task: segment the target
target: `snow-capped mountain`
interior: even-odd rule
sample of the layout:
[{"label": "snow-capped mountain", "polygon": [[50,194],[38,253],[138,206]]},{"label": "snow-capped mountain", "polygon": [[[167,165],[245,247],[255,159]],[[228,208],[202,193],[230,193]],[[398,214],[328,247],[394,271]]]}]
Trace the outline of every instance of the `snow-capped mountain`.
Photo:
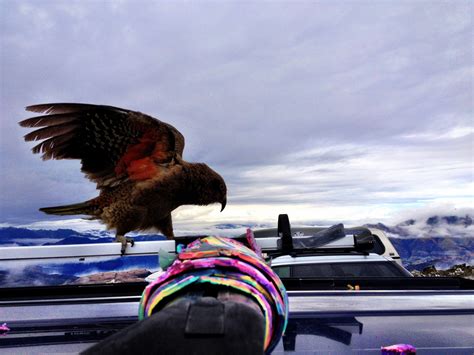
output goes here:
[{"label": "snow-capped mountain", "polygon": [[410,219],[393,226],[387,226],[381,223],[368,225],[382,230],[387,234],[399,253],[406,267],[412,270],[420,270],[425,267],[433,265],[440,269],[445,269],[460,263],[474,264],[474,229],[473,220],[470,215],[460,216],[440,216],[436,215],[418,219]]},{"label": "snow-capped mountain", "polygon": [[[114,235],[106,231],[102,231],[94,230],[82,232],[69,229],[46,230],[42,229],[36,229],[34,230],[26,228],[5,227],[0,229],[0,247],[7,246],[24,246],[47,245],[87,244],[90,243],[105,243],[114,241]],[[165,236],[158,234],[131,234],[136,241],[141,241],[146,240],[150,241],[155,240],[164,240]]]},{"label": "snow-capped mountain", "polygon": [[414,238],[425,238],[442,237],[457,238],[474,237],[474,228],[472,216],[467,215],[463,216],[432,216],[421,219],[410,219],[397,224],[394,226],[387,226],[381,223],[370,225],[383,230],[389,234],[393,238],[407,237]]}]

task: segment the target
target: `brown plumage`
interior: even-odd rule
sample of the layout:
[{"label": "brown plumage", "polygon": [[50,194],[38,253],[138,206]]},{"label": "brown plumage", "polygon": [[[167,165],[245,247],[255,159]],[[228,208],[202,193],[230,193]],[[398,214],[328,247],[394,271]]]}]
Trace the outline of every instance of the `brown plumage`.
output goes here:
[{"label": "brown plumage", "polygon": [[116,229],[116,240],[122,243],[122,254],[125,249],[127,241],[134,242],[123,236],[133,230],[158,229],[169,239],[174,238],[171,216],[171,211],[182,205],[204,205],[219,202],[224,209],[226,202],[226,186],[221,176],[204,164],[186,162],[182,158],[185,143],[183,135],[173,126],[147,115],[137,112],[110,106],[72,103],[29,105],[26,110],[44,114],[20,122],[20,126],[39,128],[25,135],[25,141],[43,140],[32,149],[33,153],[42,153],[43,160],[52,159],[81,159],[82,170],[90,180],[96,183],[100,193],[98,197],[81,203],[63,206],[43,208],[39,209],[47,214],[68,215],[88,215],[95,219],[99,219],[106,223],[108,228]]}]

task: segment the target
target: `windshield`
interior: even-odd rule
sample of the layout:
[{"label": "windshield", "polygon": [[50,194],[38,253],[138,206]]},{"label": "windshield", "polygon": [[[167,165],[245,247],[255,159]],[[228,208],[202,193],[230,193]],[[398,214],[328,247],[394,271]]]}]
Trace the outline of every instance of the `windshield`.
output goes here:
[{"label": "windshield", "polygon": [[[471,277],[474,251],[472,128],[472,6],[469,2],[420,4],[408,2],[232,2],[40,1],[0,1],[1,32],[0,200],[0,288],[106,283],[141,282],[161,268],[160,248],[169,253],[173,248],[159,244],[178,236],[214,235],[231,237],[258,230],[277,229],[278,214],[289,214],[293,233],[303,233],[305,228],[327,228],[334,225],[370,228],[376,236],[374,251],[401,264],[416,275]],[[307,269],[296,267],[290,275],[333,277],[336,266],[322,265]],[[356,263],[344,265],[343,274],[369,275]],[[388,269],[367,271],[382,275],[396,270]]]},{"label": "windshield", "polygon": [[359,262],[349,262],[345,263],[323,263],[305,264],[286,266],[279,266],[273,268],[281,278],[340,278],[363,277],[402,277],[409,276],[408,273],[390,262],[369,262],[365,263]]}]

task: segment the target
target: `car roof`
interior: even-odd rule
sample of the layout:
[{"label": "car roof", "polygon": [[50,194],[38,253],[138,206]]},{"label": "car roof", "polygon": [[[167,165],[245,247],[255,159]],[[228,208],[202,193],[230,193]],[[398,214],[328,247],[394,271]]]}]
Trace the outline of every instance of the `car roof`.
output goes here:
[{"label": "car roof", "polygon": [[326,255],[297,256],[286,255],[277,257],[272,260],[271,265],[272,267],[279,266],[291,265],[304,264],[327,263],[341,263],[364,262],[391,262],[388,259],[380,255],[371,253],[367,255],[360,254]]}]

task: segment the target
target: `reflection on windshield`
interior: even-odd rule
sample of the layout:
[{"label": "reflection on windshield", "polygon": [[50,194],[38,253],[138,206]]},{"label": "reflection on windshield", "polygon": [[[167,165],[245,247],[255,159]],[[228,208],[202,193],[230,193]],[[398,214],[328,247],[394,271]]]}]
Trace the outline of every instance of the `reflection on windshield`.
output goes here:
[{"label": "reflection on windshield", "polygon": [[363,324],[354,317],[326,318],[296,318],[294,317],[289,319],[286,331],[283,337],[283,346],[285,351],[295,351],[296,341],[297,335],[308,335],[321,336],[341,343],[345,345],[351,345],[352,334],[362,334],[363,328]]},{"label": "reflection on windshield", "polygon": [[68,258],[40,260],[35,259],[31,260],[3,260],[0,266],[0,287],[51,286],[70,284],[83,284],[106,283],[129,282],[142,282],[149,275],[153,272],[157,271],[159,267],[159,260],[158,256],[150,255],[139,256],[131,255],[132,256],[104,257],[94,257]]}]

